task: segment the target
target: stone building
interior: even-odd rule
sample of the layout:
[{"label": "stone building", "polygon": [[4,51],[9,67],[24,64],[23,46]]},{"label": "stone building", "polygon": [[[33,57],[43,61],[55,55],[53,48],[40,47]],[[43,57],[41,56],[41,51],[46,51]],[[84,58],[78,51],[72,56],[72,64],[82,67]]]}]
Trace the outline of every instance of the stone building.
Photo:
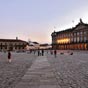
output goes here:
[{"label": "stone building", "polygon": [[88,24],[82,22],[82,19],[80,19],[80,21],[75,27],[61,31],[57,32],[54,31],[51,35],[52,37],[52,47],[53,49],[66,50],[88,50]]},{"label": "stone building", "polygon": [[16,38],[17,39],[0,39],[0,51],[5,51],[9,50],[14,51],[24,51],[26,46],[28,43],[26,41],[20,40]]},{"label": "stone building", "polygon": [[48,49],[51,49],[52,45],[51,47],[51,44],[50,44],[44,43],[46,44],[40,44],[40,48],[38,49],[46,49],[44,50]]}]

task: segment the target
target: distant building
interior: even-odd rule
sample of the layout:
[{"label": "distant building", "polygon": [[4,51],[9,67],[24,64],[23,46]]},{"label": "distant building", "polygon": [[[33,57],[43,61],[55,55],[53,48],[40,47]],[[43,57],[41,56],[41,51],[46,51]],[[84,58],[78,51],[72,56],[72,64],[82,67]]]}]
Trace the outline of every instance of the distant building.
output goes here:
[{"label": "distant building", "polygon": [[38,42],[31,42],[33,41],[29,42],[28,47],[27,45],[27,50],[35,49],[39,49],[40,45]]},{"label": "distant building", "polygon": [[28,46],[27,45],[27,50],[36,49],[51,49],[52,45],[51,47],[51,44],[40,44],[37,42],[30,42]]},{"label": "distant building", "polygon": [[40,44],[37,42],[32,42],[34,47],[34,49],[39,49]]},{"label": "distant building", "polygon": [[57,32],[54,31],[51,35],[52,37],[52,47],[53,49],[66,50],[70,49],[73,50],[88,50],[88,24],[83,23],[81,18],[80,21],[75,27],[61,31]]},{"label": "distant building", "polygon": [[40,44],[40,49],[51,49],[52,46],[49,44]]},{"label": "distant building", "polygon": [[25,48],[28,43],[26,41],[20,40],[17,38],[15,39],[0,39],[0,51],[8,51],[6,50],[17,51],[17,50],[21,51],[25,50]]}]

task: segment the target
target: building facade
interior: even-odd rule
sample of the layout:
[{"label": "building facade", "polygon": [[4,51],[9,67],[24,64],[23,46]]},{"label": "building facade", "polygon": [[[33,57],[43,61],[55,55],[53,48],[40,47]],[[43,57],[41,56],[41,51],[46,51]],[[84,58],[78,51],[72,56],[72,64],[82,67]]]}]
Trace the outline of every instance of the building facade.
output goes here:
[{"label": "building facade", "polygon": [[51,44],[46,44],[48,43],[44,44],[40,44],[40,48],[38,49],[43,49],[48,50],[46,49],[51,49]]},{"label": "building facade", "polygon": [[61,31],[57,32],[54,31],[51,35],[52,37],[52,47],[53,49],[66,50],[88,50],[88,24],[83,23],[81,18],[80,21],[75,27]]},{"label": "building facade", "polygon": [[16,39],[0,39],[0,51],[9,51],[7,50],[14,51],[21,51],[25,50],[25,48],[27,44],[27,42],[22,40]]}]

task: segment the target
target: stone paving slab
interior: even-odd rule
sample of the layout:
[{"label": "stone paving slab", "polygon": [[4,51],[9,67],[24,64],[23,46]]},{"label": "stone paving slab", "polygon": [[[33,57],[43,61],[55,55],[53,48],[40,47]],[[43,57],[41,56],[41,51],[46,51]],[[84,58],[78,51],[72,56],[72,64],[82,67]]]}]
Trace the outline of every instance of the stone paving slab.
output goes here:
[{"label": "stone paving slab", "polygon": [[39,88],[57,88],[57,86],[55,85],[40,85]]},{"label": "stone paving slab", "polygon": [[39,88],[39,85],[37,84],[32,84],[32,85],[26,82],[27,83],[21,82],[14,88]]},{"label": "stone paving slab", "polygon": [[17,85],[15,88],[60,88],[58,85],[57,80],[53,71],[53,69],[50,65],[50,64],[47,59],[46,56],[41,56],[37,58],[32,65],[31,68],[29,68],[25,75],[24,75],[22,79]]}]

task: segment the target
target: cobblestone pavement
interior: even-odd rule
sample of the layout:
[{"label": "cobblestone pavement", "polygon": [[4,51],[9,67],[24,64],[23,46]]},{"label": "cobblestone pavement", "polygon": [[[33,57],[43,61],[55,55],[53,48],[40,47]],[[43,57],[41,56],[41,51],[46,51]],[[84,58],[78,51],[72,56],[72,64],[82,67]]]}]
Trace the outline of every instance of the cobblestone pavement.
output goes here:
[{"label": "cobblestone pavement", "polygon": [[42,57],[43,56],[38,57],[34,63],[32,64],[31,68],[29,68],[25,75],[24,75],[22,79],[15,88],[21,88],[19,87],[24,88],[24,87],[27,88],[88,88],[88,56],[86,52],[86,54],[84,53],[73,52],[73,55],[69,55],[71,54],[65,51],[65,52],[62,56],[59,51],[58,54],[56,58],[53,57],[55,56],[48,54],[46,54],[46,55]]},{"label": "cobblestone pavement", "polygon": [[24,75],[27,70],[31,65],[32,63],[36,58],[36,56],[27,54],[25,53],[12,53],[12,63],[8,63],[7,57],[7,53],[0,53],[0,88],[14,88],[14,87],[21,79]]},{"label": "cobblestone pavement", "polygon": [[54,71],[56,75],[58,81],[58,85],[62,86],[60,87],[63,88],[88,88],[88,52],[85,53],[81,52],[73,52],[73,55],[70,55],[70,53],[68,53],[65,51],[66,52],[62,55],[61,56],[60,51],[57,57],[55,59],[53,55],[52,56],[48,55],[47,57],[50,63],[51,63],[52,69],[53,67],[55,71]]},{"label": "cobblestone pavement", "polygon": [[56,78],[54,70],[50,65],[50,64],[47,59],[46,56],[39,56],[36,60],[35,62],[34,60],[34,62],[31,67],[32,68],[29,68],[25,75],[24,75],[22,79],[15,88],[61,88],[58,84],[57,78]]},{"label": "cobblestone pavement", "polygon": [[[20,54],[13,53],[12,56],[13,60],[12,63],[8,63],[7,60],[7,54],[3,53],[0,53],[0,88],[88,88],[88,53],[86,52],[82,52],[74,51],[76,52],[70,51],[58,51],[58,54],[56,58],[52,55],[48,54],[45,54],[45,56],[38,56],[33,54],[19,53]],[[70,55],[70,52],[73,52],[73,55]],[[62,52],[64,52],[64,54],[59,54]]]}]

